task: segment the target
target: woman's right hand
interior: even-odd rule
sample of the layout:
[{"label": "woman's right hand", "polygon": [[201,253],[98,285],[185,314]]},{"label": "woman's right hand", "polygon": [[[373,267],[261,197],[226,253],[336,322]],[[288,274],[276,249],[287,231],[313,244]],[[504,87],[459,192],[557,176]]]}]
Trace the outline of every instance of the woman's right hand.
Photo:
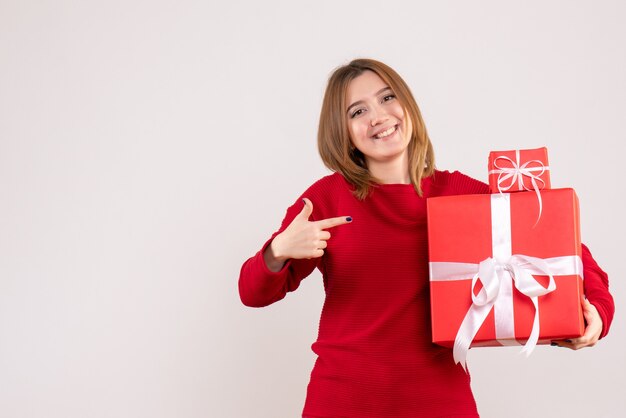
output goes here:
[{"label": "woman's right hand", "polygon": [[280,270],[288,259],[308,259],[321,257],[324,253],[324,250],[327,246],[327,242],[331,235],[326,229],[351,222],[353,218],[345,216],[325,219],[317,221],[308,221],[313,209],[313,204],[309,199],[305,198],[303,200],[305,204],[301,212],[297,215],[286,229],[275,237],[264,253],[265,262],[270,270],[276,272]]}]

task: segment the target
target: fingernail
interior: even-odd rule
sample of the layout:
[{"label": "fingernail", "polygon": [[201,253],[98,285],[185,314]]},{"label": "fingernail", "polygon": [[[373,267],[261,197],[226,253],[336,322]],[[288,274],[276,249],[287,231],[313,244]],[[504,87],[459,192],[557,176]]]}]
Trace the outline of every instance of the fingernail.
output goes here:
[{"label": "fingernail", "polygon": [[303,199],[302,198],[302,203],[306,205],[306,201]]},{"label": "fingernail", "polygon": [[551,342],[551,344],[549,345],[553,346],[557,346],[559,345],[555,342]]},{"label": "fingernail", "polygon": [[567,340],[563,340],[568,343],[572,343],[572,340],[568,339],[565,339]]},{"label": "fingernail", "polygon": [[352,222],[352,217],[346,217],[346,221],[351,222]]}]

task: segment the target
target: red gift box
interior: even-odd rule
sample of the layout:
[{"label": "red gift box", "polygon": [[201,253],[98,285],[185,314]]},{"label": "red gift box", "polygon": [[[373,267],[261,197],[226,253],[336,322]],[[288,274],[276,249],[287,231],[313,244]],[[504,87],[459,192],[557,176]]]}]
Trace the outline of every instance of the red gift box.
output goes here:
[{"label": "red gift box", "polygon": [[578,199],[573,189],[543,190],[544,209],[540,219],[536,220],[536,195],[532,192],[505,194],[449,196],[427,199],[432,327],[433,342],[448,347],[455,347],[455,360],[464,364],[467,349],[472,346],[516,345],[527,342],[528,354],[536,343],[548,344],[553,340],[580,337],[585,330],[581,302],[583,291]]},{"label": "red gift box", "polygon": [[539,190],[550,189],[550,171],[547,154],[547,148],[543,148],[523,150],[497,151],[490,152],[488,165],[489,173],[489,184],[492,193]]}]

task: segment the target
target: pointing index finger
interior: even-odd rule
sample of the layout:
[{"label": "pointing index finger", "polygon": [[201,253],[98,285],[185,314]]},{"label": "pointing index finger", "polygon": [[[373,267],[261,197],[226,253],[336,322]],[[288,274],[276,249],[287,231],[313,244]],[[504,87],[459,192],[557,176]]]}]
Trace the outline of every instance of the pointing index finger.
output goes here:
[{"label": "pointing index finger", "polygon": [[320,221],[315,221],[316,224],[322,228],[320,229],[327,229],[336,226],[352,222],[352,218],[348,216],[343,216],[341,217],[330,218],[319,220]]}]

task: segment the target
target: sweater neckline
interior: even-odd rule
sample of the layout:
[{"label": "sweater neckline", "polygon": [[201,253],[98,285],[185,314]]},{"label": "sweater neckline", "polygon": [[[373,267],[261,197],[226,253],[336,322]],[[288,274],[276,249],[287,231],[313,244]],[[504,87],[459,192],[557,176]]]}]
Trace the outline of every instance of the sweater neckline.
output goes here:
[{"label": "sweater neckline", "polygon": [[[375,185],[377,186],[375,187],[387,188],[413,188],[413,184],[411,183],[406,184],[402,183],[379,183]],[[432,178],[432,176],[428,176],[430,177],[426,177],[422,178],[422,186],[426,183],[427,183],[431,182]]]},{"label": "sweater neckline", "polygon": [[[401,191],[415,191],[412,183],[405,184],[401,183],[390,183],[384,184],[383,183],[374,185],[374,189],[390,191],[394,190]],[[431,185],[433,179],[433,175],[431,175],[422,179],[422,189],[427,188]],[[336,175],[340,177],[347,186],[352,190],[354,189],[354,186],[347,181],[339,172],[335,172]]]}]

